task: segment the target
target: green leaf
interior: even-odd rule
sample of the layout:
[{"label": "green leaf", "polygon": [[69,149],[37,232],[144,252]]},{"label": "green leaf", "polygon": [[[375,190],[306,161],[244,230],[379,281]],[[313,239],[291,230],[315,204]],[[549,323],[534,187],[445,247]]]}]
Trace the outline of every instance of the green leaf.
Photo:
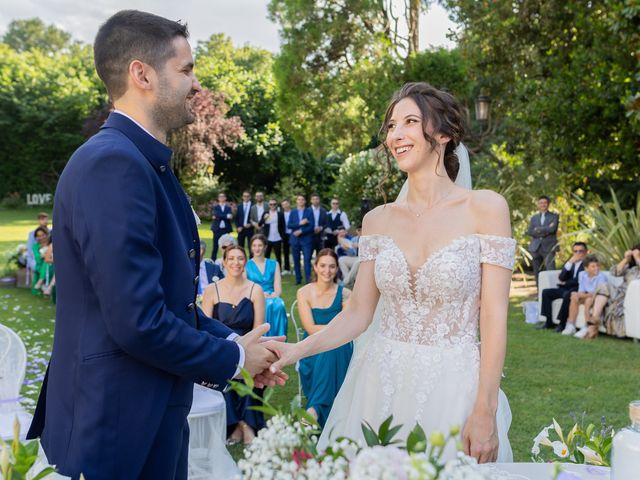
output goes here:
[{"label": "green leaf", "polygon": [[58,471],[54,468],[52,467],[48,467],[38,473],[37,475],[32,478],[32,480],[40,480],[51,474],[55,473]]},{"label": "green leaf", "polygon": [[387,436],[391,423],[393,419],[393,415],[391,415],[385,420],[383,422],[380,426],[377,435],[380,441]]},{"label": "green leaf", "polygon": [[272,388],[266,388],[263,395],[263,401],[265,404],[269,403],[269,402],[272,397],[274,393],[274,389]]},{"label": "green leaf", "polygon": [[278,414],[278,411],[272,407],[263,405],[261,406],[253,406],[247,407],[252,410],[261,412],[271,416],[274,416]]},{"label": "green leaf", "polygon": [[242,367],[241,372],[242,376],[245,383],[250,389],[254,389],[254,382],[252,377],[248,371]]},{"label": "green leaf", "polygon": [[412,431],[408,435],[406,444],[406,448],[409,453],[425,453],[427,445],[426,439],[426,435],[424,431],[420,425],[417,422],[416,425]]},{"label": "green leaf", "polygon": [[401,441],[397,440],[393,442],[392,441],[393,437],[399,432],[402,427],[402,425],[398,425],[393,427],[392,427],[381,440],[381,444],[384,445],[388,445],[392,443],[397,443]]},{"label": "green leaf", "polygon": [[371,447],[376,446],[380,444],[378,436],[375,432],[375,430],[370,426],[368,422],[364,422],[361,426],[365,440],[367,446]]}]

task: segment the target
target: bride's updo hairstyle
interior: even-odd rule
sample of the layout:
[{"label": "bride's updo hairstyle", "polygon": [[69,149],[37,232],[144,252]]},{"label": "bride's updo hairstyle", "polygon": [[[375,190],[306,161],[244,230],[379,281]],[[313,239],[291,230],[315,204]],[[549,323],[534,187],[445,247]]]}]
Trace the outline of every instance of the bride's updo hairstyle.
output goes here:
[{"label": "bride's updo hairstyle", "polygon": [[[428,125],[432,128],[433,132],[441,134],[451,139],[446,145],[444,153],[444,164],[447,174],[452,181],[456,180],[459,169],[459,160],[455,150],[462,140],[465,132],[464,122],[465,116],[463,108],[455,97],[449,93],[435,88],[424,82],[406,84],[394,94],[386,110],[384,121],[380,130],[379,136],[387,156],[387,167],[390,168],[390,161],[391,153],[386,143],[386,138],[388,131],[388,126],[395,107],[400,101],[406,98],[411,98],[416,104],[421,112],[424,137],[434,150],[438,146],[437,142],[428,132]],[[441,159],[439,156],[436,172]]]}]

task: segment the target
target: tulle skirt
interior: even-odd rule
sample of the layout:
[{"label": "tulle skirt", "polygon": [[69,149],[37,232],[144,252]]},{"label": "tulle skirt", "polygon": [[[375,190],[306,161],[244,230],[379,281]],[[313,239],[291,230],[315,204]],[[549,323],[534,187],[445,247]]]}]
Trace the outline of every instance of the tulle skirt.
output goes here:
[{"label": "tulle skirt", "polygon": [[[329,442],[341,436],[364,441],[360,424],[365,420],[376,430],[388,416],[393,415],[393,424],[403,426],[396,438],[404,440],[416,424],[420,424],[429,439],[430,432],[439,431],[446,435],[454,425],[462,429],[473,408],[476,397],[479,377],[479,350],[475,344],[465,344],[445,347],[407,343],[393,340],[376,333],[363,345],[357,345],[343,385],[336,398],[318,444],[319,451],[324,450]],[[506,396],[500,391],[496,418],[499,440],[498,462],[512,462],[512,452],[507,435],[511,422],[511,413]],[[454,457],[456,452],[455,442],[451,442],[444,453],[445,460]]]}]

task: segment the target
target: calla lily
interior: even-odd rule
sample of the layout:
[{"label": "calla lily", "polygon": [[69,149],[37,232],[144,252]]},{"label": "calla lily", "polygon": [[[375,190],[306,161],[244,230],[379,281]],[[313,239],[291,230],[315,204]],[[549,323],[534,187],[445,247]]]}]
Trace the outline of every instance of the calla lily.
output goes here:
[{"label": "calla lily", "polygon": [[555,455],[556,455],[561,458],[565,458],[569,456],[569,450],[567,446],[564,442],[560,441],[553,441],[551,447],[552,445]]},{"label": "calla lily", "polygon": [[583,454],[585,459],[585,463],[595,465],[605,465],[605,464],[601,456],[590,448],[588,447],[577,447],[578,450]]}]

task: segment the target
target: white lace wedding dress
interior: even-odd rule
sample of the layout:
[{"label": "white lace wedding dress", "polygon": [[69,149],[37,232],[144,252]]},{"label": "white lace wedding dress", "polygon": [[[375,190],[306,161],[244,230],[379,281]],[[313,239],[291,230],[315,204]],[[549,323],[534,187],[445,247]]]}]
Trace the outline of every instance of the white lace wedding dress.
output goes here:
[{"label": "white lace wedding dress", "polygon": [[[393,415],[393,425],[404,425],[398,438],[404,438],[418,422],[428,435],[434,431],[449,432],[453,425],[463,427],[473,407],[479,380],[479,358],[478,327],[482,263],[513,269],[516,243],[512,238],[475,234],[471,234],[456,239],[433,253],[413,276],[403,253],[391,237],[383,235],[362,236],[359,243],[360,260],[375,262],[375,281],[381,294],[379,322],[367,339],[358,343],[343,385],[337,396],[318,445],[322,451],[329,441],[341,436],[362,440],[361,422],[367,421],[376,429],[388,416]],[[512,453],[507,435],[512,418],[506,396],[500,391],[497,413],[497,425],[499,437],[498,462],[512,462]],[[447,459],[456,454],[452,443],[444,454]]]}]

